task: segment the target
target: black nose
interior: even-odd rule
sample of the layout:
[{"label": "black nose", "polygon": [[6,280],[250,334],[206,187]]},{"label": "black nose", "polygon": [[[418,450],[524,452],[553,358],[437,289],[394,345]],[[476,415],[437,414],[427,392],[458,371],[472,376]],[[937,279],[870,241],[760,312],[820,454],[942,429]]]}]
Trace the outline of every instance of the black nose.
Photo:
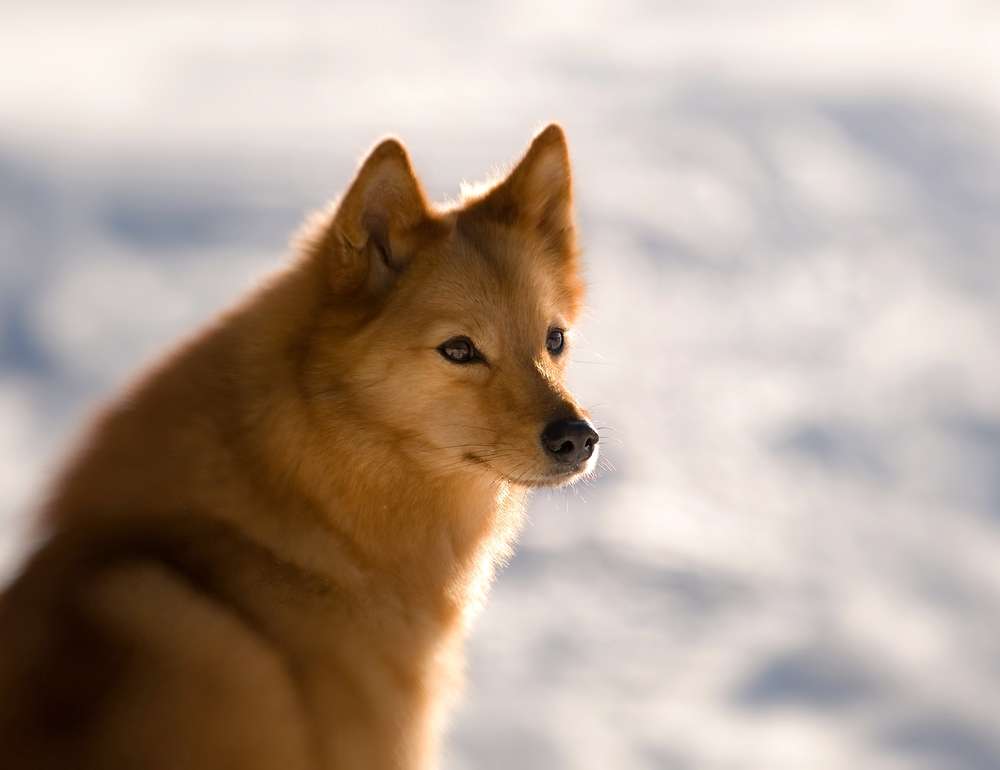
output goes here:
[{"label": "black nose", "polygon": [[558,420],[549,424],[541,434],[541,443],[549,455],[561,463],[572,465],[585,461],[591,457],[599,440],[599,436],[587,420]]}]

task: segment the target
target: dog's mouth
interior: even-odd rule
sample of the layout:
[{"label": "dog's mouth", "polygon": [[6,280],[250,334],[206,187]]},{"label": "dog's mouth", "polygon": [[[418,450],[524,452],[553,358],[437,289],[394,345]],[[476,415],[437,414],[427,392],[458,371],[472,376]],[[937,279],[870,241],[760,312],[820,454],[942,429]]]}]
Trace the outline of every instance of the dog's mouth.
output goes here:
[{"label": "dog's mouth", "polygon": [[515,485],[528,488],[557,487],[569,484],[591,472],[596,464],[596,456],[574,464],[562,464],[549,470],[540,473],[534,470],[514,474],[508,473],[498,468],[487,459],[472,453],[465,453],[464,458],[469,461],[485,467],[502,479]]}]

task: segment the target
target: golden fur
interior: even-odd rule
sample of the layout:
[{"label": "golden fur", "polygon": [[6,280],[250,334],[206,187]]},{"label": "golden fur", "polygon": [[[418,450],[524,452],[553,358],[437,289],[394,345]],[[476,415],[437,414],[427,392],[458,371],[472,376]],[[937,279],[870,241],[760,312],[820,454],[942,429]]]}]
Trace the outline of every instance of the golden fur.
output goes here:
[{"label": "golden fur", "polygon": [[[489,189],[443,208],[429,205],[401,144],[390,138],[371,151],[341,202],[307,224],[290,266],[147,372],[98,418],[57,483],[43,514],[51,535],[0,601],[0,748],[6,768],[420,768],[433,764],[442,718],[459,685],[463,635],[519,528],[527,488],[568,482],[594,464],[557,474],[539,443],[539,433],[550,420],[584,416],[562,384],[564,359],[546,352],[546,333],[552,326],[569,329],[579,312],[582,293],[572,212],[569,163],[563,131],[553,124],[539,134],[509,176]],[[457,365],[444,359],[436,347],[455,335],[471,336],[490,364]]]}]

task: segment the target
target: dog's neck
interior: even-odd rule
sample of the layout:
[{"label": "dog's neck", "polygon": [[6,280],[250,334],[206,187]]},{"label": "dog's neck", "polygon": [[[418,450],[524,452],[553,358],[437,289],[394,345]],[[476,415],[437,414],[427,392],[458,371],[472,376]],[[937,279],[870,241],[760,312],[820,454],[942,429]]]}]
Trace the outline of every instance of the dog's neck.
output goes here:
[{"label": "dog's neck", "polygon": [[424,602],[444,619],[466,620],[480,603],[496,564],[506,557],[521,522],[525,491],[474,470],[435,478],[389,445],[358,448],[357,437],[366,435],[366,415],[336,408],[319,419],[302,393],[300,357],[325,296],[318,266],[303,261],[282,273],[212,327],[149,371],[101,418],[62,477],[44,514],[48,524],[59,527],[95,512],[135,515],[201,512],[233,521],[283,558],[343,581],[363,582],[376,570],[409,605]]}]

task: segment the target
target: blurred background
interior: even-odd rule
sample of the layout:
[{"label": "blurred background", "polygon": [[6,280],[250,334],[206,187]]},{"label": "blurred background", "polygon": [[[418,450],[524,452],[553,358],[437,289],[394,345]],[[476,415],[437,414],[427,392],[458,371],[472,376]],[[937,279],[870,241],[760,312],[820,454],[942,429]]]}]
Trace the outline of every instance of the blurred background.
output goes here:
[{"label": "blurred background", "polygon": [[302,216],[343,190],[364,150],[387,131],[403,137],[429,192],[440,200],[517,156],[544,121],[561,120],[571,143],[590,292],[572,383],[604,429],[604,456],[615,466],[584,487],[538,496],[517,557],[501,576],[469,646],[469,687],[447,740],[445,768],[646,768],[715,770],[1000,769],[1000,39],[999,3],[806,1],[344,4],[318,2],[0,0],[0,576],[9,577],[22,557],[31,510],[81,419],[163,344],[194,328],[280,262]]}]

